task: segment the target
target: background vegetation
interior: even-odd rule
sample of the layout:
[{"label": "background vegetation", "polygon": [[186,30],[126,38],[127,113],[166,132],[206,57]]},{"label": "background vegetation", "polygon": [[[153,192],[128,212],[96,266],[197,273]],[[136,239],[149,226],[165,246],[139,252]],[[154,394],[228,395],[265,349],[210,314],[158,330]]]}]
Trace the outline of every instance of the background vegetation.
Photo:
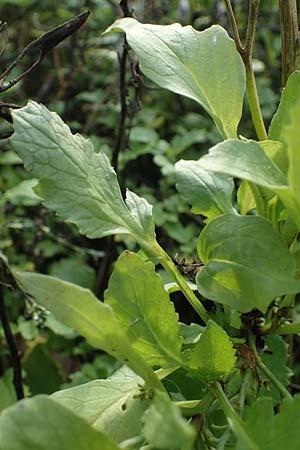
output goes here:
[{"label": "background vegetation", "polygon": [[[1,58],[1,68],[6,67],[28,43],[42,34],[87,9],[92,12],[86,25],[52,51],[34,71],[2,96],[3,101],[23,106],[29,98],[44,103],[48,108],[58,112],[73,131],[90,137],[98,148],[104,149],[117,168],[121,187],[125,185],[154,204],[154,215],[160,241],[184,271],[184,258],[191,263],[195,257],[196,240],[203,221],[189,211],[175,190],[174,164],[179,158],[197,159],[218,140],[218,133],[208,116],[196,103],[158,88],[142,77],[132,52],[125,54],[124,86],[120,85],[120,65],[124,59],[124,37],[113,34],[103,38],[100,34],[122,13],[117,0],[43,0],[8,0],[0,2],[0,19],[8,23],[8,44]],[[101,299],[114,261],[125,248],[135,249],[135,243],[123,236],[98,240],[91,240],[78,235],[74,227],[61,222],[42,205],[31,189],[36,180],[29,179],[18,158],[5,139],[1,141],[0,167],[1,173],[0,249],[8,256],[11,265],[26,270],[50,274],[92,289]],[[117,369],[118,363],[108,356],[95,351],[71,330],[65,327],[42,309],[25,301],[18,291],[12,290],[7,297],[11,325],[22,353],[23,373],[26,390],[32,394],[51,393],[62,387],[78,384],[96,378],[107,377]],[[281,88],[280,61],[280,44],[277,0],[265,0],[261,3],[255,50],[255,68],[263,113],[267,125],[277,107]],[[135,17],[144,22],[167,24],[175,21],[184,24],[191,24],[200,31],[215,22],[230,30],[223,1],[205,0],[144,0],[129,2]],[[15,401],[11,380],[12,375],[6,342],[0,328],[0,410]],[[242,31],[246,26],[247,1],[237,0],[233,4]],[[254,135],[247,104],[244,104],[245,112],[239,131],[246,138]],[[186,304],[182,310],[180,298],[173,295],[182,322],[196,320]],[[30,66],[35,55],[29,54],[11,75],[16,76]],[[126,99],[126,119],[121,140],[117,144],[121,122],[122,96]],[[0,125],[0,133],[10,132],[11,125],[3,119]],[[296,383],[299,369],[294,367]],[[1,38],[4,44],[5,36],[3,32]]]}]

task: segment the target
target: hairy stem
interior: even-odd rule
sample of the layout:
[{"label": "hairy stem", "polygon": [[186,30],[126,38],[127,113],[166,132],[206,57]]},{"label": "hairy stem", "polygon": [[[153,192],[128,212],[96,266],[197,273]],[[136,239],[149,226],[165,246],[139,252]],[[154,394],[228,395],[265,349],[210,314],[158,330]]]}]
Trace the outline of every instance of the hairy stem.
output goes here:
[{"label": "hairy stem", "polygon": [[[13,334],[10,325],[6,310],[5,303],[2,281],[0,278],[0,319],[8,346],[10,354],[10,358],[13,369],[13,383],[17,398],[19,400],[24,398],[24,393],[22,379],[22,370],[21,365],[20,354],[15,342]],[[1,273],[2,271],[0,267]]]},{"label": "hairy stem", "polygon": [[219,382],[215,382],[211,387],[212,392],[218,400],[226,416],[228,422],[232,430],[235,434],[244,444],[248,450],[259,450],[259,448],[248,433],[245,424],[235,411],[226,396]]}]

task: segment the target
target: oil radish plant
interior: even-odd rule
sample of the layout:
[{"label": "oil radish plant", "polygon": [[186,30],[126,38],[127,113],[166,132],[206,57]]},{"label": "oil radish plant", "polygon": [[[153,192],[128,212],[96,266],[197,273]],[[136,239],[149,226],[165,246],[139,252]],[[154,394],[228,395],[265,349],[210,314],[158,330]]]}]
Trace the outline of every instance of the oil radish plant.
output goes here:
[{"label": "oil radish plant", "polygon": [[[142,24],[132,18],[119,19],[105,32],[124,32],[128,43],[137,56],[142,73],[161,87],[197,101],[210,115],[220,133],[220,142],[208,151],[207,155],[196,161],[181,160],[176,163],[177,189],[195,213],[206,217],[206,225],[199,237],[197,251],[203,266],[196,276],[196,284],[187,282],[156,239],[152,208],[146,200],[128,190],[123,200],[115,173],[104,153],[95,151],[91,142],[78,135],[73,135],[57,114],[34,102],[12,113],[15,131],[10,141],[27,168],[39,181],[36,191],[49,209],[54,210],[63,219],[76,225],[81,233],[92,239],[120,233],[130,234],[142,250],[137,253],[126,251],[118,258],[102,303],[88,290],[46,275],[20,272],[13,273],[21,289],[38,303],[52,312],[58,320],[80,333],[90,344],[111,354],[123,364],[122,368],[107,380],[98,380],[46,396],[39,396],[24,400],[4,411],[0,418],[0,450],[42,449],[166,449],[298,450],[299,445],[300,397],[290,391],[289,380],[292,373],[286,362],[293,359],[293,347],[288,348],[284,339],[300,333],[296,312],[296,296],[300,291],[300,255],[298,237],[300,226],[300,142],[298,129],[300,118],[300,73],[293,70],[297,68],[296,52],[283,55],[284,78],[287,82],[280,103],[267,134],[260,108],[252,65],[252,52],[259,2],[255,0],[250,2],[245,45],[241,40],[230,1],[225,1],[233,32],[233,41],[222,27],[216,25],[202,32],[176,24],[164,26]],[[169,294],[179,289],[199,315],[199,324],[184,325],[179,321]],[[251,113],[258,141],[237,137],[245,91],[247,92]],[[282,21],[287,19],[285,31],[295,16],[294,1],[280,2]],[[173,279],[173,286],[165,286],[155,268],[159,263]],[[234,188],[233,177],[240,180],[236,204],[231,200]],[[288,45],[297,45],[291,38]]]}]

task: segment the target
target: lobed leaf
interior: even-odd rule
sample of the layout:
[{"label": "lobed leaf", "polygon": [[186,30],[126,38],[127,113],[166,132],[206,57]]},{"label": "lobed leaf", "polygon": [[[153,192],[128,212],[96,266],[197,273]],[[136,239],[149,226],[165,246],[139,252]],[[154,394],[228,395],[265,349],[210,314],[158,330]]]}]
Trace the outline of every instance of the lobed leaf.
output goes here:
[{"label": "lobed leaf", "polygon": [[247,312],[255,308],[265,312],[271,301],[278,296],[300,292],[300,282],[295,271],[294,260],[284,240],[279,233],[275,231],[271,223],[260,216],[243,216],[227,214],[212,220],[201,233],[197,247],[199,256],[205,266],[198,274],[196,280],[199,292],[205,297],[220,303],[229,305],[233,308],[242,312]]},{"label": "lobed leaf", "polygon": [[78,286],[59,279],[44,275],[25,272],[17,272],[16,278],[24,291],[32,297],[40,304],[52,312],[59,321],[81,334],[90,344],[96,348],[100,348],[113,356],[129,367],[153,387],[161,388],[158,379],[150,367],[139,354],[135,351],[126,335],[126,330],[121,325],[110,306],[101,302],[88,290]]},{"label": "lobed leaf", "polygon": [[[296,396],[292,401],[285,401],[281,404],[279,413],[274,415],[273,410],[272,399],[266,398],[256,401],[248,411],[246,422],[247,431],[250,435],[254,443],[256,443],[259,450],[299,450],[299,444],[300,410],[300,397]],[[252,450],[240,438],[235,450]]]},{"label": "lobed leaf", "polygon": [[187,351],[187,358],[188,370],[203,381],[208,382],[220,379],[229,374],[234,367],[236,359],[235,356],[235,351],[229,338],[226,332],[218,325],[214,321],[210,320],[207,325],[206,329],[202,332],[200,337],[192,351]]},{"label": "lobed leaf", "polygon": [[125,251],[116,262],[113,273],[110,279],[108,288],[105,294],[105,303],[111,306],[116,316],[127,332],[127,336],[133,347],[150,366],[169,366],[181,364],[181,353],[182,339],[179,335],[178,315],[175,311],[174,305],[170,300],[160,276],[156,273],[154,264],[149,261],[145,261],[135,253]]},{"label": "lobed leaf", "polygon": [[23,400],[3,411],[0,417],[0,450],[22,450],[26,449],[35,450],[72,450],[120,450],[120,447],[112,440],[104,434],[90,426],[87,422],[66,408],[60,405],[46,396],[39,396]]},{"label": "lobed leaf", "polygon": [[102,152],[96,153],[93,146],[92,142],[77,134],[73,135],[68,127],[57,114],[49,111],[45,106],[29,101],[26,107],[12,111],[15,131],[10,140],[14,149],[23,160],[26,168],[34,174],[40,181],[36,191],[48,208],[57,212],[62,219],[76,224],[81,233],[91,238],[97,238],[117,233],[130,233],[138,240],[154,240],[154,224],[152,216],[152,207],[144,200],[128,190],[125,204],[122,197],[115,172],[111,166],[108,157]]},{"label": "lobed leaf", "polygon": [[142,24],[131,18],[119,19],[107,29],[105,33],[112,31],[124,31],[129,44],[137,55],[142,72],[153,81],[162,87],[195,100],[210,114],[223,137],[232,138],[237,137],[237,127],[241,117],[246,78],[244,65],[233,41],[222,27],[215,25],[201,33],[190,26],[183,27],[179,24],[165,26],[146,24]]},{"label": "lobed leaf", "polygon": [[125,367],[123,367],[110,377],[104,380],[97,380],[74,387],[56,392],[50,397],[65,407],[84,418],[88,423],[97,429],[102,431],[119,443],[123,441],[131,438],[141,433],[143,416],[146,410],[149,406],[149,401],[134,397],[139,395],[142,383],[142,379],[137,376]]}]

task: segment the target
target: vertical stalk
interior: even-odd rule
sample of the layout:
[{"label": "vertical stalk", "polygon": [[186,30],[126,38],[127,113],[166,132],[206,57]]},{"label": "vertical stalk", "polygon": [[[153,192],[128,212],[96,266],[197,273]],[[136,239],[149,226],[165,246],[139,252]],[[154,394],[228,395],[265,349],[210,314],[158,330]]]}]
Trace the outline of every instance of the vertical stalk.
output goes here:
[{"label": "vertical stalk", "polygon": [[230,0],[224,0],[227,12],[233,32],[233,36],[237,50],[240,54],[245,65],[246,73],[246,86],[249,102],[249,106],[252,119],[258,139],[263,140],[267,140],[267,135],[261,111],[257,90],[256,82],[252,62],[252,56],[255,33],[257,21],[258,9],[260,0],[249,0],[249,10],[246,37],[244,47],[240,38],[236,21]]},{"label": "vertical stalk", "polygon": [[248,450],[259,450],[259,448],[248,433],[245,424],[241,418],[237,414],[230,403],[225,394],[219,382],[215,382],[211,387],[211,390],[220,403],[221,407],[222,408],[230,426],[235,435],[241,440]]},{"label": "vertical stalk", "polygon": [[289,75],[295,71],[300,69],[299,46],[299,31],[297,11],[297,0],[279,0],[280,18],[281,41],[282,53],[282,85],[285,86]]},{"label": "vertical stalk", "polygon": [[255,129],[257,136],[260,141],[267,140],[267,133],[265,127],[264,122],[261,111],[258,95],[256,82],[252,64],[252,58],[250,62],[245,62],[246,74],[246,87],[248,96],[250,111],[252,119]]},{"label": "vertical stalk", "polygon": [[19,400],[24,398],[24,393],[22,379],[22,369],[21,365],[20,354],[15,342],[14,337],[10,325],[6,310],[5,303],[2,281],[2,269],[0,266],[0,321],[2,325],[4,333],[6,339],[10,354],[10,358],[13,369],[13,381],[14,387],[16,394],[17,399]]}]

